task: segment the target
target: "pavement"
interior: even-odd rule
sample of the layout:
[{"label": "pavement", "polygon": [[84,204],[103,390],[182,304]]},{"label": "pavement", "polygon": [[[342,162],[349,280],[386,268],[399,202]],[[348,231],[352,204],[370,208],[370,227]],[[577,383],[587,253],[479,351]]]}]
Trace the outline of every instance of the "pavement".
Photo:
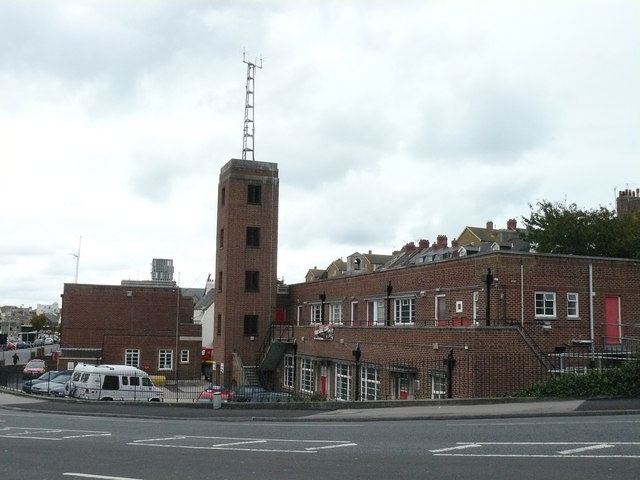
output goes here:
[{"label": "pavement", "polygon": [[219,409],[205,404],[175,403],[94,402],[72,399],[41,398],[8,389],[0,389],[0,408],[38,413],[51,413],[75,415],[120,416],[143,418],[194,418],[221,421],[295,421],[322,422],[414,420],[505,418],[593,415],[611,415],[640,414],[640,398],[548,399],[465,399],[383,402],[323,402],[319,404],[224,404]]}]

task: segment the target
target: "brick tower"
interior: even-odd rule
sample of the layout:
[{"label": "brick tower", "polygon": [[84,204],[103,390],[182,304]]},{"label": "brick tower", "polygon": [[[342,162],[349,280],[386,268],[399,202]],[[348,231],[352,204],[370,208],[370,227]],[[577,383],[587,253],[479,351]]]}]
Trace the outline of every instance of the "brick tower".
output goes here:
[{"label": "brick tower", "polygon": [[233,159],[221,168],[218,190],[216,257],[216,296],[214,310],[214,326],[213,357],[215,368],[212,378],[214,382],[226,385],[246,381],[239,367],[256,366],[262,343],[275,319],[276,305],[279,182],[277,164],[247,160]]}]

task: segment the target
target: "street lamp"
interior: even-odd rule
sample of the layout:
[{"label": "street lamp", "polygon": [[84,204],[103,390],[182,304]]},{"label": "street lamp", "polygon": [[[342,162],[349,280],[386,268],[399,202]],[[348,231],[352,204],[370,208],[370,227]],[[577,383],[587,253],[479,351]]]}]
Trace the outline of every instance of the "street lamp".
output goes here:
[{"label": "street lamp", "polygon": [[326,295],[324,292],[318,296],[321,302],[321,324],[325,324],[324,305],[324,303],[326,299]]},{"label": "street lamp", "polygon": [[387,326],[391,326],[391,298],[390,298],[393,288],[390,280],[388,284],[386,287],[387,300],[386,317],[386,324]]},{"label": "street lamp", "polygon": [[489,267],[486,274],[482,274],[481,278],[482,282],[486,284],[486,325],[490,327],[490,292],[491,286],[494,280],[494,276],[491,274],[491,270]]},{"label": "street lamp", "polygon": [[355,383],[356,383],[355,388],[355,401],[359,401],[360,397],[360,360],[362,352],[361,352],[359,343],[358,343],[355,350],[352,351],[352,354],[355,358],[355,378],[356,376]]}]

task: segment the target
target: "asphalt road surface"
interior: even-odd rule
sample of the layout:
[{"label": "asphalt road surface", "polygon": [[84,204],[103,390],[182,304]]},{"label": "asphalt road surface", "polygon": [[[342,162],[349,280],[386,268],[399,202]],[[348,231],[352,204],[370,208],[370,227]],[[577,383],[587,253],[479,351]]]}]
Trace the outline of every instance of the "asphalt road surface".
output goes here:
[{"label": "asphalt road surface", "polygon": [[0,408],[0,456],[3,477],[22,480],[63,479],[165,480],[188,479],[242,480],[249,479],[280,480],[350,479],[385,480],[445,479],[476,480],[552,479],[569,480],[638,479],[640,471],[640,415],[544,417],[509,419],[429,420],[360,422],[307,422],[295,419],[279,422],[218,421],[213,419],[160,419],[39,413]]}]

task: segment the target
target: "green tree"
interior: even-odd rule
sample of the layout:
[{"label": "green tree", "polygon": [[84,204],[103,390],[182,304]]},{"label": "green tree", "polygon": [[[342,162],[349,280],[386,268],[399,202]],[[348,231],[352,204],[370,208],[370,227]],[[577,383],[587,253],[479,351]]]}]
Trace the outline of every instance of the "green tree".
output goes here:
[{"label": "green tree", "polygon": [[31,326],[37,331],[35,332],[39,332],[44,329],[44,327],[48,325],[49,323],[47,318],[45,314],[40,314],[38,315],[34,314],[31,318]]},{"label": "green tree", "polygon": [[544,200],[537,203],[535,208],[531,205],[531,216],[523,219],[527,230],[523,237],[532,244],[537,252],[544,253],[569,254],[580,255],[640,259],[640,253],[640,215],[617,216],[615,212],[601,206],[592,210],[579,209],[575,204],[567,205],[563,203]]}]

